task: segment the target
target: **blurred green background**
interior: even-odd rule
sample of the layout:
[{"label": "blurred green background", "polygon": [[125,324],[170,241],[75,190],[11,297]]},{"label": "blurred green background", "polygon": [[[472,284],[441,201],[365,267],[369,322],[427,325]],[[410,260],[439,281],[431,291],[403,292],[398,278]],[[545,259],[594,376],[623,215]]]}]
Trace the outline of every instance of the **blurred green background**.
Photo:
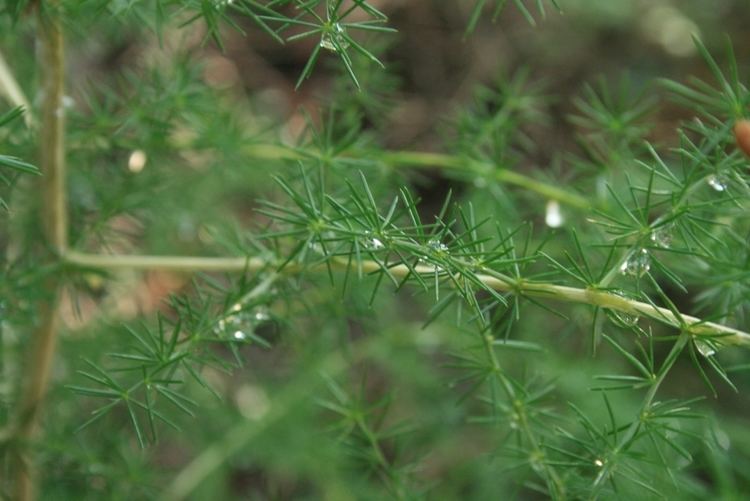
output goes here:
[{"label": "blurred green background", "polygon": [[[98,15],[82,15],[67,23],[68,51],[70,203],[75,247],[80,250],[192,255],[220,255],[246,252],[249,232],[264,228],[267,220],[256,212],[258,198],[280,199],[270,175],[294,172],[295,165],[254,159],[245,148],[270,141],[300,142],[312,128],[329,130],[339,142],[352,132],[358,141],[394,149],[441,151],[458,140],[455,124],[473,101],[477,86],[510,79],[523,69],[539,87],[540,119],[526,128],[527,145],[510,153],[517,170],[543,171],[550,181],[569,182],[569,154],[579,148],[569,116],[585,84],[603,80],[654,97],[648,138],[666,148],[677,145],[676,125],[693,113],[664,99],[655,79],[711,78],[690,37],[699,36],[722,64],[729,36],[742,74],[750,71],[750,3],[746,0],[560,0],[563,15],[552,9],[532,27],[511,3],[494,23],[484,18],[473,35],[464,34],[472,2],[453,0],[373,0],[400,33],[368,40],[388,68],[385,72],[357,60],[363,91],[352,89],[335,57],[325,53],[312,76],[298,91],[293,88],[317,39],[280,46],[245,19],[235,19],[246,35],[226,25],[222,29],[223,51],[210,41],[199,22],[180,28],[174,22],[158,38],[128,2],[112,2]],[[271,348],[247,347],[239,351],[244,366],[231,372],[203,371],[219,398],[193,384],[188,394],[199,403],[195,418],[175,415],[180,432],[163,425],[159,443],[140,450],[123,411],[74,434],[95,405],[64,387],[78,383],[82,357],[100,360],[130,343],[122,324],[152,323],[157,311],[171,315],[165,300],[170,294],[196,295],[189,277],[164,272],[120,273],[111,279],[89,273],[65,294],[65,330],[45,422],[47,437],[41,446],[43,499],[156,499],[191,459],[239,433],[243,438],[221,466],[200,480],[192,499],[387,499],[398,495],[436,499],[544,499],[533,489],[534,473],[523,460],[500,449],[513,444],[507,422],[488,426],[475,417],[487,415],[482,401],[460,401],[465,389],[452,356],[472,339],[447,317],[423,328],[432,299],[404,290],[394,295],[384,289],[369,308],[370,281],[343,294],[323,277],[284,284],[260,333],[274,344]],[[680,362],[662,389],[663,397],[709,396],[695,406],[708,416],[689,430],[711,445],[691,444],[694,462],[677,474],[676,488],[663,474],[653,481],[670,497],[740,499],[750,491],[750,432],[746,425],[748,376],[736,373],[737,394],[717,383],[719,398],[711,397],[688,360]],[[551,413],[566,412],[569,400],[597,421],[606,422],[606,409],[591,376],[625,365],[610,349],[591,356],[589,328],[592,313],[585,307],[565,307],[572,322],[535,312],[532,306],[516,328],[522,339],[547,347],[542,353],[503,354],[506,369],[558,387],[547,405]],[[403,184],[418,193],[427,219],[436,213],[450,189],[459,201],[469,200],[510,227],[527,219],[543,223],[544,200],[519,194],[510,205],[507,194],[487,197],[481,186],[463,183],[436,170],[396,171],[365,172],[385,204]],[[385,480],[364,451],[363,437],[348,430],[320,401],[333,399],[340,390],[365,407],[388,400],[371,414],[375,428],[394,432],[383,436],[380,450],[392,468]],[[26,87],[35,89],[33,27],[2,20],[0,46]],[[626,417],[639,407],[640,395],[612,395],[613,406]],[[749,359],[742,349],[721,353],[728,365],[740,366]],[[22,217],[13,223],[19,239],[34,239]],[[625,500],[652,494],[627,485],[619,494]],[[341,352],[346,366],[331,370],[327,355]],[[691,298],[671,290],[685,312],[695,308]],[[229,287],[235,278],[214,275],[211,279]],[[626,163],[603,166],[610,169],[627,169]],[[24,204],[22,188],[15,203]]]}]

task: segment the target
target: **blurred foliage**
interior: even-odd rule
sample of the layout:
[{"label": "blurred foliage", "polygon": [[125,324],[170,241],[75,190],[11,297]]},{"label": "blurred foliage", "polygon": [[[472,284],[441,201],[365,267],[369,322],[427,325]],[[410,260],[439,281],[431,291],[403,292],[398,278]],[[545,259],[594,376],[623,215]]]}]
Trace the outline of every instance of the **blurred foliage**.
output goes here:
[{"label": "blurred foliage", "polygon": [[[18,400],[36,305],[50,294],[41,285],[48,276],[62,277],[61,313],[64,327],[43,425],[44,437],[34,444],[42,499],[215,498],[231,499],[552,498],[741,499],[749,487],[750,434],[743,425],[747,398],[747,347],[726,347],[722,335],[695,336],[685,328],[682,312],[744,331],[750,330],[750,228],[747,221],[748,159],[734,146],[733,121],[750,114],[748,8],[744,1],[591,0],[525,1],[90,0],[53,2],[5,1],[0,6],[0,46],[37,115],[40,89],[33,59],[34,11],[62,16],[69,41],[66,110],[72,247],[83,252],[259,257],[268,265],[233,275],[111,271],[46,262],[38,226],[36,173],[36,132],[25,129],[16,106],[0,107],[0,200],[10,208],[0,215],[0,423],[6,424]],[[577,287],[664,308],[678,319],[644,318],[607,308],[548,300],[532,292],[535,282]],[[485,276],[514,285],[515,294],[490,287]],[[549,197],[559,189],[575,203]],[[3,453],[17,446],[2,435]],[[12,466],[6,453],[0,476]]]}]

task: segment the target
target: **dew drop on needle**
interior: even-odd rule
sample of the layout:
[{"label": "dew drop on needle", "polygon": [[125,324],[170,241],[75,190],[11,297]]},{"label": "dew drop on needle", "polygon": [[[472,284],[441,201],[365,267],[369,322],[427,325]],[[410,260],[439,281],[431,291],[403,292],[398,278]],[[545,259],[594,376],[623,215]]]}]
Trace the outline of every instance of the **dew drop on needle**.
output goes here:
[{"label": "dew drop on needle", "polygon": [[697,339],[695,343],[696,348],[700,354],[704,357],[710,357],[716,354],[716,349],[708,342],[703,340]]},{"label": "dew drop on needle", "polygon": [[624,261],[620,267],[621,274],[637,277],[641,277],[647,273],[650,269],[651,262],[650,261],[650,255],[646,249],[640,249],[635,251]]},{"label": "dew drop on needle", "polygon": [[671,225],[666,225],[653,229],[650,235],[650,240],[657,246],[663,248],[669,248],[672,242],[672,229]]},{"label": "dew drop on needle", "polygon": [[329,30],[324,31],[321,37],[320,46],[323,48],[333,52],[338,52],[340,49],[344,50],[349,47],[349,43],[344,36],[345,30],[338,22]]},{"label": "dew drop on needle", "polygon": [[707,180],[708,185],[713,189],[718,192],[722,192],[727,190],[728,185],[728,181],[724,176],[720,175],[711,175]]},{"label": "dew drop on needle", "polygon": [[564,219],[559,202],[555,200],[549,200],[546,205],[545,222],[548,227],[553,228],[558,228],[562,226],[564,222]]}]

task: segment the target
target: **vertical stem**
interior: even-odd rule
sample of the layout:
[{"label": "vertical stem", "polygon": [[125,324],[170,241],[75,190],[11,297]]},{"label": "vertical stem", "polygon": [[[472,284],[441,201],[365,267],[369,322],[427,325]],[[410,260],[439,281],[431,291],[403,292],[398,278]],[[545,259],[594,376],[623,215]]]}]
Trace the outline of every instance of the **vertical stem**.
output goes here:
[{"label": "vertical stem", "polygon": [[[67,213],[66,208],[63,98],[64,86],[64,44],[61,24],[57,10],[60,6],[56,0],[39,4],[38,34],[43,98],[41,114],[40,143],[40,164],[42,171],[42,212],[41,217],[47,244],[56,256],[61,256],[67,248]],[[39,326],[34,334],[26,367],[26,373],[22,380],[25,384],[14,423],[14,439],[18,448],[15,453],[15,499],[25,501],[35,499],[35,480],[32,457],[28,447],[36,432],[41,407],[47,390],[59,326],[58,306],[59,278],[51,277],[45,284],[45,296],[39,308]]]},{"label": "vertical stem", "polygon": [[56,296],[41,306],[40,315],[42,322],[34,334],[32,351],[27,363],[27,371],[28,383],[25,388],[15,421],[14,433],[15,437],[14,444],[16,448],[12,458],[15,468],[15,492],[14,499],[21,501],[27,501],[35,499],[34,485],[35,487],[33,462],[28,449],[29,443],[33,438],[36,430],[42,402],[48,385],[49,375],[54,355],[59,319],[57,312],[57,290],[51,292]]},{"label": "vertical stem", "polygon": [[40,164],[43,175],[43,217],[48,243],[57,255],[62,255],[67,247],[67,220],[65,180],[64,117],[63,97],[64,89],[64,42],[60,21],[55,11],[59,8],[56,2],[48,2],[48,8],[40,7],[39,27],[40,59],[43,95],[44,97],[41,114],[42,124],[40,134]]}]

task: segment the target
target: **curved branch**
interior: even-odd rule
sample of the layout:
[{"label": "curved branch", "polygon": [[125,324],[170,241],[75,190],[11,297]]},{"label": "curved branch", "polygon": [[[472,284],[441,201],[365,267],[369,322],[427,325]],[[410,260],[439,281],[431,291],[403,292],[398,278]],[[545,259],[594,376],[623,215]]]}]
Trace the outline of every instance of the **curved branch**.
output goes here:
[{"label": "curved branch", "polygon": [[[573,207],[584,210],[592,208],[590,200],[585,197],[512,170],[501,168],[494,163],[469,159],[446,154],[411,151],[395,151],[374,153],[363,150],[359,151],[348,151],[344,158],[353,159],[374,159],[375,164],[426,169],[434,168],[448,171],[468,173],[493,179],[497,182],[516,186]],[[331,159],[318,152],[294,148],[276,144],[253,144],[244,148],[244,152],[254,158],[273,160],[296,160],[313,159],[325,161]]]},{"label": "curved branch", "polygon": [[[544,299],[596,306],[632,315],[643,316],[697,336],[720,336],[718,340],[721,344],[750,346],[750,333],[712,322],[706,322],[696,317],[683,314],[678,315],[666,308],[628,298],[603,290],[579,288],[545,283],[518,281],[514,283],[486,274],[478,274],[477,279],[497,291]],[[74,266],[108,269],[165,269],[185,272],[208,271],[242,272],[274,269],[275,263],[257,257],[249,258],[242,257],[230,258],[117,255],[101,255],[69,252],[63,257],[66,262]],[[322,263],[313,267],[291,264],[283,269],[282,273],[298,273],[302,271],[325,271],[326,265]],[[405,264],[390,266],[387,271],[396,278],[407,277],[412,271]],[[383,270],[381,264],[371,260],[363,260],[359,264],[365,273],[376,273]],[[412,267],[418,273],[433,277],[435,268],[426,264]],[[349,264],[347,259],[332,259],[329,264],[344,270]]]}]

